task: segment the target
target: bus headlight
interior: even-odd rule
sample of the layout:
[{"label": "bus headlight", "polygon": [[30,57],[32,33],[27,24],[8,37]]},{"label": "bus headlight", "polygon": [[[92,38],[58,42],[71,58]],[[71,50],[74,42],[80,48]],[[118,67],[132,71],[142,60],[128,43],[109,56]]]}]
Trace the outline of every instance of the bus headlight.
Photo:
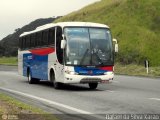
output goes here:
[{"label": "bus headlight", "polygon": [[104,75],[113,75],[113,72],[105,72]]},{"label": "bus headlight", "polygon": [[71,75],[78,75],[78,73],[76,72],[67,70],[67,71],[64,72]]},{"label": "bus headlight", "polygon": [[78,75],[78,73],[71,71],[70,74],[73,75]]}]

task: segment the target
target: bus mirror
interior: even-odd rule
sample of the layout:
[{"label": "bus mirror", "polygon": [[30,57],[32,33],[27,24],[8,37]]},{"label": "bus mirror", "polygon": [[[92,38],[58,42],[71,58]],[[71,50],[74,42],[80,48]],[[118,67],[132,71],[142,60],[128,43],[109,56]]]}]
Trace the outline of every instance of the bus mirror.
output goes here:
[{"label": "bus mirror", "polygon": [[115,52],[118,52],[118,46],[117,39],[113,39],[113,42],[115,42]]},{"label": "bus mirror", "polygon": [[61,49],[64,49],[66,45],[66,40],[61,40]]},{"label": "bus mirror", "polygon": [[113,41],[114,42],[117,44],[117,39],[114,38]]}]

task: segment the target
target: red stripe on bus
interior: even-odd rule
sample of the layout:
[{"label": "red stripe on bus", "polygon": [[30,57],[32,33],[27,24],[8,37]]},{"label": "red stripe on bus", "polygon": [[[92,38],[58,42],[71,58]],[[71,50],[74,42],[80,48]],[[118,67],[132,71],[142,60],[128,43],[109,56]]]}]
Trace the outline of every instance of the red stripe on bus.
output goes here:
[{"label": "red stripe on bus", "polygon": [[113,66],[107,66],[103,67],[100,67],[101,70],[112,71],[113,71]]},{"label": "red stripe on bus", "polygon": [[55,48],[39,48],[41,49],[36,49],[30,50],[31,53],[35,55],[41,55],[41,56],[50,54],[51,53],[55,52]]}]

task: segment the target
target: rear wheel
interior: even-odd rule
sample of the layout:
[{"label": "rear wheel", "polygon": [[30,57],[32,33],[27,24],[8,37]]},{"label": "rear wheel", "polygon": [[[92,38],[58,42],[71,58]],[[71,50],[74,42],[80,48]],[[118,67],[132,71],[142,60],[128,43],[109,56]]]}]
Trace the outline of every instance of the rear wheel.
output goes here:
[{"label": "rear wheel", "polygon": [[31,84],[39,83],[40,80],[35,78],[32,78],[30,70],[29,69],[27,75],[28,73],[27,77],[28,75],[28,83]]},{"label": "rear wheel", "polygon": [[96,89],[98,85],[98,83],[89,83],[90,90],[91,89]]},{"label": "rear wheel", "polygon": [[34,82],[34,80],[31,76],[31,74],[29,70],[28,73],[28,82],[29,84],[33,84]]},{"label": "rear wheel", "polygon": [[56,83],[55,76],[55,75],[53,71],[51,71],[50,75],[50,79],[52,82],[55,89],[59,89],[61,87],[61,83],[57,82]]}]

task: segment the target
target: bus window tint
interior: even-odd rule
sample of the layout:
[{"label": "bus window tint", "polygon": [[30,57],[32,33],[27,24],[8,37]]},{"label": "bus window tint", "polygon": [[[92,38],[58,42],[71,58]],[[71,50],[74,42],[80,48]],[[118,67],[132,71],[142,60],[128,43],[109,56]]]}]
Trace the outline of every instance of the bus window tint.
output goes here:
[{"label": "bus window tint", "polygon": [[37,33],[34,33],[34,47],[37,47],[38,43],[37,38]]},{"label": "bus window tint", "polygon": [[49,29],[48,41],[49,45],[56,44],[54,43],[55,41],[55,29],[53,28],[51,29]]},{"label": "bus window tint", "polygon": [[19,48],[22,49],[22,38],[19,38]]},{"label": "bus window tint", "polygon": [[42,32],[38,32],[37,34],[36,32],[36,47],[43,45],[42,44]]},{"label": "bus window tint", "polygon": [[24,49],[24,37],[21,38],[22,43],[21,46],[22,44],[21,49]]},{"label": "bus window tint", "polygon": [[31,37],[31,47],[34,47],[35,45],[35,34],[33,34],[29,37]]},{"label": "bus window tint", "polygon": [[30,37],[28,36],[25,37],[26,43],[26,47],[29,48],[30,48]]},{"label": "bus window tint", "polygon": [[48,43],[48,31],[46,30],[42,32],[42,46],[49,44]]}]

